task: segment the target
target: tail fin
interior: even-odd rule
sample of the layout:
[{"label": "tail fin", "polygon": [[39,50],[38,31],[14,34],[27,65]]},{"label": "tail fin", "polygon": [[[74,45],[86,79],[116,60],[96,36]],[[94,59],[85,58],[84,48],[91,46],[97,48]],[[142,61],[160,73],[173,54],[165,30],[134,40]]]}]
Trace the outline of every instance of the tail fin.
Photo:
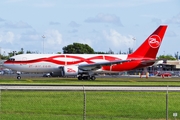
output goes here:
[{"label": "tail fin", "polygon": [[162,41],[167,27],[167,25],[162,25],[158,27],[142,44],[137,50],[128,56],[129,57],[133,58],[134,57],[149,58],[156,58],[156,56]]}]

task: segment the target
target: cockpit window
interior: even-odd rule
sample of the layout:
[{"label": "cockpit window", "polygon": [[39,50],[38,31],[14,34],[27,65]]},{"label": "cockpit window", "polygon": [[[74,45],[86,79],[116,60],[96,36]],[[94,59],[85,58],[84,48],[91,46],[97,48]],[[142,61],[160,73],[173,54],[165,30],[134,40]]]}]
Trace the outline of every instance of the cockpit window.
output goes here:
[{"label": "cockpit window", "polygon": [[15,59],[14,58],[10,58],[7,60],[11,61],[15,61]]}]

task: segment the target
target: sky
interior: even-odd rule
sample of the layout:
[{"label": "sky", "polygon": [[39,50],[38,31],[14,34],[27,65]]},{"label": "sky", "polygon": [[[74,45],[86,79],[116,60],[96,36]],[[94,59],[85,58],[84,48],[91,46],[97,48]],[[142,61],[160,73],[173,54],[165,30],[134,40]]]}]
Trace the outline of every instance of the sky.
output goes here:
[{"label": "sky", "polygon": [[75,42],[80,43],[87,44],[96,51],[107,52],[111,49],[114,53],[127,52],[129,47],[134,50],[139,47],[142,42],[160,25],[168,25],[168,27],[162,43],[158,53],[158,55],[173,55],[178,52],[180,53],[180,0],[0,0],[0,50],[1,54],[6,55],[10,52],[15,51],[20,51],[22,47],[24,51],[30,51],[38,53],[52,53],[63,52],[62,48]]}]

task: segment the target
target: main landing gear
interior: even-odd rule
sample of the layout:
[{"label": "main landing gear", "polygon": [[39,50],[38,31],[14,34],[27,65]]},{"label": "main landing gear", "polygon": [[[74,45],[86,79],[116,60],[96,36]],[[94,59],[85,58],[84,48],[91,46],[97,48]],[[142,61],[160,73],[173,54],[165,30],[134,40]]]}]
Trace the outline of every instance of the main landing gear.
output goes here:
[{"label": "main landing gear", "polygon": [[95,80],[97,78],[93,75],[91,76],[89,75],[85,75],[81,74],[78,76],[78,80]]}]

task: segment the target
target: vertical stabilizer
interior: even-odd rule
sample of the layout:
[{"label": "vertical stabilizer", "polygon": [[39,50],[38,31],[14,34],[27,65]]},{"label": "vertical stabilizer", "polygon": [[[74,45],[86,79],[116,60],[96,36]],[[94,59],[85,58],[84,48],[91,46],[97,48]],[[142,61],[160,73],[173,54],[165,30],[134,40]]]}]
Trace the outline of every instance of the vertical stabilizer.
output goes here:
[{"label": "vertical stabilizer", "polygon": [[128,57],[132,57],[130,58],[136,57],[141,58],[139,57],[144,58],[156,58],[156,56],[162,41],[167,27],[167,25],[162,25],[160,26],[145,40],[138,49],[131,54],[130,53]]}]

